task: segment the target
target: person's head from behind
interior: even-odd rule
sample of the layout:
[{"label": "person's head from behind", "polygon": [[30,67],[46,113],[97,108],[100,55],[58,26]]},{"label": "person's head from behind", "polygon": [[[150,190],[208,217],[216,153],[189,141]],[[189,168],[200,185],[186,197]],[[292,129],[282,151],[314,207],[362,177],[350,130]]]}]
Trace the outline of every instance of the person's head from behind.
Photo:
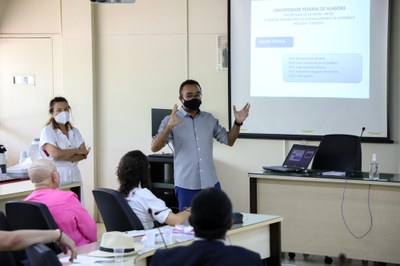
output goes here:
[{"label": "person's head from behind", "polygon": [[119,191],[127,197],[129,193],[133,188],[141,186],[142,187],[148,187],[150,182],[149,175],[149,163],[146,155],[144,155],[141,151],[137,150],[133,150],[125,154],[120,160],[116,173],[120,186]]},{"label": "person's head from behind", "polygon": [[232,204],[226,193],[219,189],[215,188],[209,188],[200,191],[192,200],[191,209],[191,215],[189,219],[190,224],[193,226],[196,236],[209,240],[218,239],[224,239],[227,231],[232,226]]},{"label": "person's head from behind", "polygon": [[200,85],[197,81],[189,79],[189,80],[184,81],[180,86],[179,91],[179,99],[182,103],[185,108],[192,111],[198,110],[202,102],[201,100],[202,98],[202,90]]},{"label": "person's head from behind", "polygon": [[55,165],[52,161],[45,159],[40,159],[33,161],[31,165],[28,170],[28,175],[31,181],[35,186],[35,188],[52,188],[54,189],[59,188],[60,181],[60,177]]},{"label": "person's head from behind", "polygon": [[68,128],[71,125],[69,121],[70,117],[70,111],[71,109],[67,100],[63,97],[55,97],[50,101],[49,106],[49,113],[51,116],[50,120],[49,120],[48,124],[52,124],[54,128],[58,128],[60,124],[64,125]]}]

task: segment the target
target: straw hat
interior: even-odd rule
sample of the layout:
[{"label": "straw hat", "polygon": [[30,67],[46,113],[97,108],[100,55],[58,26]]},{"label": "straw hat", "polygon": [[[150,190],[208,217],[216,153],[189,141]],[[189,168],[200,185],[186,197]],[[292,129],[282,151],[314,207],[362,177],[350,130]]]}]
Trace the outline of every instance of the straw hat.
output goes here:
[{"label": "straw hat", "polygon": [[104,257],[114,257],[114,252],[113,248],[120,247],[124,247],[124,256],[129,256],[135,254],[140,248],[135,249],[135,245],[133,237],[128,235],[124,233],[115,231],[116,232],[105,232],[102,237],[99,249],[91,252],[88,254],[89,256]]}]

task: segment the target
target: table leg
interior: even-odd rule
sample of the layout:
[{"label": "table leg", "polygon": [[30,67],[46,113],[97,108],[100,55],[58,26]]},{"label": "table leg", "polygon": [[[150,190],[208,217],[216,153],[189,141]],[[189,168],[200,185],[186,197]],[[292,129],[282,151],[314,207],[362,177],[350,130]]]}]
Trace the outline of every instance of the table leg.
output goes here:
[{"label": "table leg", "polygon": [[278,223],[274,223],[270,225],[270,256],[267,260],[267,265],[277,266],[279,265],[280,266],[282,262],[281,261],[281,224],[279,221]]}]

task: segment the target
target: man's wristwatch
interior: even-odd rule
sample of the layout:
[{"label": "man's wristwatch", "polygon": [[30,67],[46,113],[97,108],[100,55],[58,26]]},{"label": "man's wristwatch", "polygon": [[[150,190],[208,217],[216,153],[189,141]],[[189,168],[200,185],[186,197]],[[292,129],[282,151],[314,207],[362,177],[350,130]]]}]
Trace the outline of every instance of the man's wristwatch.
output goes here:
[{"label": "man's wristwatch", "polygon": [[239,127],[243,125],[243,122],[239,123],[235,120],[234,123],[235,125],[239,126]]}]

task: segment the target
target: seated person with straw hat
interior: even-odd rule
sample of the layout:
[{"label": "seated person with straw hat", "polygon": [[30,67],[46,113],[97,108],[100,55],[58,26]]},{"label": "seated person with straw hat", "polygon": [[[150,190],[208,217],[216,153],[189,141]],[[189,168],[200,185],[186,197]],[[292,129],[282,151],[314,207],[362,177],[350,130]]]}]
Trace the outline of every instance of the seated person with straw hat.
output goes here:
[{"label": "seated person with straw hat", "polygon": [[28,170],[28,174],[36,189],[24,200],[29,201],[42,203],[46,205],[60,230],[64,232],[74,240],[77,246],[79,246],[97,241],[97,228],[94,220],[80,202],[76,194],[70,191],[59,190],[60,176],[55,165],[52,161],[44,159],[38,159],[32,163]]}]

